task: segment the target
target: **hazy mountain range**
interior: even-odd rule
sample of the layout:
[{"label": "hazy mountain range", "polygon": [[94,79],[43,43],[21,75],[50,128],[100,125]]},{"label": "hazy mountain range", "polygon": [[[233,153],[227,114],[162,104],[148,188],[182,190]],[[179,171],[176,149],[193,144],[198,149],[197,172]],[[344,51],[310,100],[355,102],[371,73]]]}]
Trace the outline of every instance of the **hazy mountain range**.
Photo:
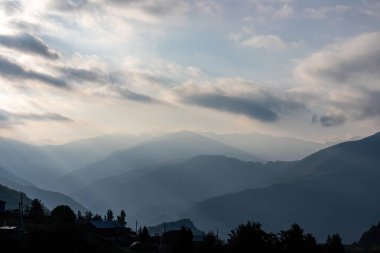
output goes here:
[{"label": "hazy mountain range", "polygon": [[124,134],[117,135],[107,135],[79,140],[59,145],[50,145],[42,146],[41,149],[46,155],[55,159],[54,162],[59,164],[63,169],[65,174],[82,168],[104,158],[108,155],[117,150],[135,145],[140,142],[144,141],[147,137],[131,135]]},{"label": "hazy mountain range", "polygon": [[56,179],[70,172],[81,168],[95,162],[116,150],[122,147],[124,148],[135,144],[139,142],[137,136],[123,135],[109,135],[76,141],[61,145],[55,145],[37,146],[6,138],[0,138],[0,167],[10,172],[15,175],[43,188],[53,189],[57,186]]},{"label": "hazy mountain range", "polygon": [[324,240],[328,233],[339,232],[345,240],[350,241],[357,240],[361,233],[368,227],[379,220],[380,206],[379,198],[380,184],[380,133],[361,140],[343,143],[320,151],[309,156],[286,169],[282,174],[282,180],[290,182],[259,189],[249,189],[209,199],[198,204],[182,215],[194,220],[196,224],[201,224],[205,227],[218,227],[226,233],[232,227],[249,219],[254,219],[261,222],[269,231],[276,231],[287,228],[291,223],[298,222],[308,231],[313,232],[319,239]]},{"label": "hazy mountain range", "polygon": [[238,224],[252,219],[261,222],[266,230],[275,231],[287,228],[292,223],[296,222],[323,241],[328,234],[339,232],[347,242],[356,240],[365,229],[379,220],[380,207],[378,193],[380,189],[378,182],[380,178],[380,133],[361,140],[346,142],[325,148],[328,144],[315,143],[295,139],[254,134],[231,134],[195,133],[185,132],[139,136],[119,135],[102,136],[54,146],[35,146],[4,138],[0,138],[0,184],[25,193],[31,198],[40,198],[50,210],[59,204],[67,204],[75,210],[90,210],[103,214],[109,208],[116,212],[125,208],[129,223],[139,220],[140,224],[151,225],[184,218],[189,218],[194,221],[196,226],[206,231],[219,229],[221,236]]},{"label": "hazy mountain range", "polygon": [[291,164],[291,162],[270,162],[266,164],[255,162],[244,162],[235,158],[230,158],[223,156],[202,155],[191,159],[181,163],[163,166],[140,176],[136,178],[130,177],[130,172],[113,177],[109,177],[88,186],[72,195],[91,209],[101,212],[105,211],[104,207],[110,207],[116,209],[125,209],[129,210],[130,217],[135,217],[145,222],[157,222],[160,220],[159,215],[166,214],[168,218],[173,218],[175,213],[175,208],[182,208],[194,203],[210,197],[237,191],[252,187],[261,187],[268,186],[275,182],[280,172]]},{"label": "hazy mountain range", "polygon": [[113,153],[104,159],[90,165],[84,168],[71,173],[60,179],[62,183],[70,189],[79,189],[79,188],[109,176],[118,175],[122,173],[149,166],[155,166],[158,164],[166,164],[180,162],[198,155],[205,154],[226,155],[249,161],[250,160],[256,161],[261,159],[253,155],[239,150],[203,136],[190,132],[180,132],[159,137],[134,146],[130,148],[119,150]]},{"label": "hazy mountain range", "polygon": [[299,139],[287,137],[278,137],[265,134],[225,134],[205,133],[201,133],[203,135],[234,147],[257,156],[267,161],[292,161],[299,160],[321,149],[322,149],[337,143],[321,143],[301,140]]},{"label": "hazy mountain range", "polygon": [[[87,210],[85,207],[70,197],[58,192],[40,189],[29,182],[14,175],[4,169],[0,168],[0,184],[11,188],[20,192],[25,193],[28,197],[32,199],[37,198],[43,201],[44,205],[51,210],[58,205],[62,204],[70,206],[74,210],[79,210],[83,212]],[[18,201],[21,199],[18,197]]]}]

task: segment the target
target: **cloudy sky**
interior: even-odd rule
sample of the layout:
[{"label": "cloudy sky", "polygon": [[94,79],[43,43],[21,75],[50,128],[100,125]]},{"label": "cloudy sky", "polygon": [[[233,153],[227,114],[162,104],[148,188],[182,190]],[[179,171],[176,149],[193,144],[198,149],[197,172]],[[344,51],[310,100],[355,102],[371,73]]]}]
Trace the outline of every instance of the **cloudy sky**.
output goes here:
[{"label": "cloudy sky", "polygon": [[34,0],[16,1],[0,0],[0,135],[35,142],[56,142],[109,133],[139,133],[155,131],[176,131],[180,130],[211,131],[220,133],[241,132],[255,132],[322,141],[368,135],[380,130],[380,1],[374,0],[306,0],[159,0]]}]

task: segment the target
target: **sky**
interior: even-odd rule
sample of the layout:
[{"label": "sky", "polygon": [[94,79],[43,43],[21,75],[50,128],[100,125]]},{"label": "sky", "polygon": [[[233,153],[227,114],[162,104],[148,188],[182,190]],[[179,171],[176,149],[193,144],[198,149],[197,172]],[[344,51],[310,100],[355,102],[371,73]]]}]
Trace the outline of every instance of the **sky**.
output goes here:
[{"label": "sky", "polygon": [[308,140],[329,141],[369,135],[380,130],[380,1],[374,0],[238,0],[159,0],[34,0],[16,1],[0,0],[0,135],[36,143],[59,143],[80,138],[105,134],[122,133],[167,132],[185,130],[222,133],[264,133],[280,136],[289,136]]}]

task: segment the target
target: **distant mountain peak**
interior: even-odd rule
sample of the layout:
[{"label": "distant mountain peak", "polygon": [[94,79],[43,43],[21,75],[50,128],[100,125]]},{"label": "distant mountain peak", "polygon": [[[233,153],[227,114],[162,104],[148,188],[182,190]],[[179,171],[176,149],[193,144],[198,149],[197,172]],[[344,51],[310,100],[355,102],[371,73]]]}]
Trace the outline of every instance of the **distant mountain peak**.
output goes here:
[{"label": "distant mountain peak", "polygon": [[230,157],[225,155],[207,155],[201,154],[203,155],[199,155],[188,160],[186,161],[189,162],[203,162],[207,161],[208,162],[213,161],[217,161],[218,163],[222,162],[231,161],[242,163],[244,163],[243,161],[238,159],[234,157]]},{"label": "distant mountain peak", "polygon": [[191,131],[185,130],[182,131],[170,133],[166,135],[162,136],[162,138],[195,138],[199,138],[210,139],[206,137],[197,133]]},{"label": "distant mountain peak", "polygon": [[169,232],[167,231],[180,230],[182,226],[183,227],[184,227],[191,230],[194,236],[195,235],[202,235],[202,233],[194,224],[190,219],[187,218],[179,220],[170,222],[164,222],[158,225],[149,227],[148,228],[150,234],[153,235],[156,233],[163,233],[164,231]]}]

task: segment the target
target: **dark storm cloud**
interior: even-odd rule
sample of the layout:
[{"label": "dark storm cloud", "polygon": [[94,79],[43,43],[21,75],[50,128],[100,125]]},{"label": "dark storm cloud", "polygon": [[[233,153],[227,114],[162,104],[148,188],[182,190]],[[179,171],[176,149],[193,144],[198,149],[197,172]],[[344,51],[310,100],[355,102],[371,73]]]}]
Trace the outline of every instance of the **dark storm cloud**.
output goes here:
[{"label": "dark storm cloud", "polygon": [[357,92],[358,97],[352,97],[351,100],[342,102],[343,101],[332,103],[330,108],[344,112],[344,113],[331,114],[327,113],[321,116],[315,114],[312,116],[311,123],[316,124],[320,124],[321,126],[328,127],[336,126],[345,124],[349,120],[364,120],[376,117],[380,117],[380,90],[376,90],[363,88],[360,92]]},{"label": "dark storm cloud", "polygon": [[319,121],[321,125],[325,127],[329,127],[341,125],[345,123],[346,119],[346,117],[345,116],[341,114],[336,114],[338,115],[324,115],[319,118]]},{"label": "dark storm cloud", "polygon": [[76,80],[77,81],[87,81],[101,83],[99,82],[104,82],[107,78],[100,71],[89,69],[76,68],[68,67],[64,67],[59,69],[67,78]]},{"label": "dark storm cloud", "polygon": [[121,72],[107,72],[97,69],[89,69],[69,67],[61,67],[57,69],[65,76],[66,80],[74,80],[80,82],[90,82],[102,84],[122,84],[124,83],[126,78],[125,77]]},{"label": "dark storm cloud", "polygon": [[305,109],[305,106],[301,103],[294,101],[289,101],[282,99],[276,97],[266,93],[262,93],[261,96],[249,98],[243,97],[236,97],[217,94],[208,94],[192,95],[184,98],[184,101],[188,103],[204,107],[216,109],[222,111],[226,111],[231,113],[242,114],[251,118],[266,122],[273,122],[279,119],[281,115],[293,111]]},{"label": "dark storm cloud", "polygon": [[301,76],[306,74],[308,77],[320,83],[319,85],[330,84],[339,87],[343,85],[349,85],[354,87],[367,86],[371,86],[371,80],[378,80],[380,72],[379,70],[380,62],[380,50],[378,46],[380,41],[380,32],[373,32],[371,33],[365,33],[351,39],[344,43],[338,44],[333,44],[326,48],[316,52],[299,65],[296,69]]},{"label": "dark storm cloud", "polygon": [[380,56],[380,50],[374,51],[369,54],[358,57],[351,61],[344,60],[335,62],[335,64],[330,64],[328,68],[321,68],[314,71],[316,77],[323,78],[328,81],[341,84],[346,84],[351,80],[357,80],[357,78],[364,77],[364,79],[368,77],[379,76]]},{"label": "dark storm cloud", "polygon": [[58,59],[59,55],[50,48],[40,39],[32,35],[28,34],[21,34],[19,35],[0,35],[0,45],[2,45],[6,47],[33,54],[42,56],[46,58],[53,59]]},{"label": "dark storm cloud", "polygon": [[[160,103],[159,101],[149,96],[134,92],[124,86],[126,78],[121,72],[110,72],[110,73],[99,70],[93,69],[88,69],[67,67],[63,67],[58,70],[64,75],[67,80],[72,80],[80,82],[89,82],[106,85],[107,89],[111,91],[110,97],[118,97],[123,99],[130,100],[142,103]],[[98,95],[105,96],[105,94],[100,94]]]},{"label": "dark storm cloud", "polygon": [[143,103],[149,103],[147,104],[156,103],[160,103],[157,100],[149,96],[137,93],[132,91],[127,88],[115,86],[113,86],[113,89],[121,98],[138,102]]},{"label": "dark storm cloud", "polygon": [[69,86],[64,80],[45,74],[30,70],[26,70],[21,66],[15,63],[11,62],[7,59],[0,56],[0,73],[1,75],[10,79],[29,80],[36,80],[55,87],[60,88],[69,88]]},{"label": "dark storm cloud", "polygon": [[71,122],[73,121],[69,118],[56,113],[45,113],[41,114],[31,113],[12,113],[0,108],[0,127],[2,128],[9,127],[13,124],[18,124],[23,123],[26,121],[47,121],[66,122]]}]

